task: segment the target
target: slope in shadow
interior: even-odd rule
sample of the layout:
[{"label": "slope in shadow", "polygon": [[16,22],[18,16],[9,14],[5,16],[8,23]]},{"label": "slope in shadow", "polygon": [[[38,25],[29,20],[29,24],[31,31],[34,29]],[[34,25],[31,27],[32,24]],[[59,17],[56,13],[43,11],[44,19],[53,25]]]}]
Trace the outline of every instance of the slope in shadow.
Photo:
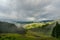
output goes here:
[{"label": "slope in shadow", "polygon": [[52,36],[57,38],[60,37],[60,25],[57,21],[56,24],[55,28],[54,26],[52,33]]}]

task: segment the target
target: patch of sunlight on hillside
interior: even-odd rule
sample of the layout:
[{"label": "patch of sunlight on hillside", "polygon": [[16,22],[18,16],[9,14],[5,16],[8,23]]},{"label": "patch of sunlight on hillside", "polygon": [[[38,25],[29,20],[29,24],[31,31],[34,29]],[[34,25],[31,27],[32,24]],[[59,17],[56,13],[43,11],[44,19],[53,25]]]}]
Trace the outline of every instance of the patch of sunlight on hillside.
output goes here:
[{"label": "patch of sunlight on hillside", "polygon": [[44,27],[48,25],[53,24],[53,22],[48,22],[46,23],[33,23],[24,25],[24,28],[27,29],[36,28],[40,27]]}]

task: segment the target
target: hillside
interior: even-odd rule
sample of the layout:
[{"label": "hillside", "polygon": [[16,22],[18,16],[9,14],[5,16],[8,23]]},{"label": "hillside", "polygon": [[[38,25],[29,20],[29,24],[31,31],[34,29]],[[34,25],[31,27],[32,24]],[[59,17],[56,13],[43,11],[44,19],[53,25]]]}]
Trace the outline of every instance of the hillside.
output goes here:
[{"label": "hillside", "polygon": [[[1,34],[0,38],[1,40],[5,39],[4,40],[8,39],[9,40],[9,39],[13,40],[14,39],[19,40],[23,39],[21,40],[37,40],[35,39],[42,40],[46,40],[44,39],[49,40],[57,40],[57,39],[60,35],[60,30],[59,32],[60,28],[59,30],[60,24],[57,22],[50,22],[42,23],[44,22],[40,23],[32,23],[26,24],[22,27],[17,28],[17,26],[15,24],[11,23],[4,22],[0,22],[0,36]],[[54,37],[55,37],[56,37],[55,39]],[[56,30],[55,31],[55,29],[56,29]],[[56,32],[56,33],[55,34],[55,32]],[[59,34],[58,35],[58,33],[59,33]],[[10,35],[11,35],[11,36],[10,37]],[[4,38],[3,39],[3,37],[4,37]]]},{"label": "hillside", "polygon": [[4,22],[0,22],[0,33],[12,33],[16,32],[17,28],[16,25],[15,25],[12,23]]}]

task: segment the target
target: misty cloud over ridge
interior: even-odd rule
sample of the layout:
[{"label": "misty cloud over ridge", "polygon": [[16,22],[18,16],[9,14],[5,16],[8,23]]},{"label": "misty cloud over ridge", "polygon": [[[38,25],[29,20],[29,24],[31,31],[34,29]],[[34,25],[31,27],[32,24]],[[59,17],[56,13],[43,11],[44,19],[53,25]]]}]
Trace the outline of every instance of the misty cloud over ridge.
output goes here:
[{"label": "misty cloud over ridge", "polygon": [[38,20],[42,19],[40,20],[45,19],[59,19],[60,17],[60,0],[0,0],[0,20],[2,17],[2,19],[6,18],[7,19],[11,19],[22,20],[26,21],[24,20],[29,21],[31,20],[32,21]]}]

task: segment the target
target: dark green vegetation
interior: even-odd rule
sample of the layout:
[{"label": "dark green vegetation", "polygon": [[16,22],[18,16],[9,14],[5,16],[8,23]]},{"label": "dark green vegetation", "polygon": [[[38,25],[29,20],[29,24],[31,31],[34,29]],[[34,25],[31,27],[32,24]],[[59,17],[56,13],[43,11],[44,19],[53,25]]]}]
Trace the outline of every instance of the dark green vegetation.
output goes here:
[{"label": "dark green vegetation", "polygon": [[57,21],[56,24],[56,26],[54,28],[52,32],[52,36],[58,38],[60,37],[60,25]]},{"label": "dark green vegetation", "polygon": [[60,36],[59,38],[60,34],[60,24],[58,22],[54,23],[56,22],[52,22],[40,23],[32,23],[24,25],[23,27],[17,28],[14,24],[8,23],[2,22],[4,23],[0,22],[0,40],[59,40]]}]

